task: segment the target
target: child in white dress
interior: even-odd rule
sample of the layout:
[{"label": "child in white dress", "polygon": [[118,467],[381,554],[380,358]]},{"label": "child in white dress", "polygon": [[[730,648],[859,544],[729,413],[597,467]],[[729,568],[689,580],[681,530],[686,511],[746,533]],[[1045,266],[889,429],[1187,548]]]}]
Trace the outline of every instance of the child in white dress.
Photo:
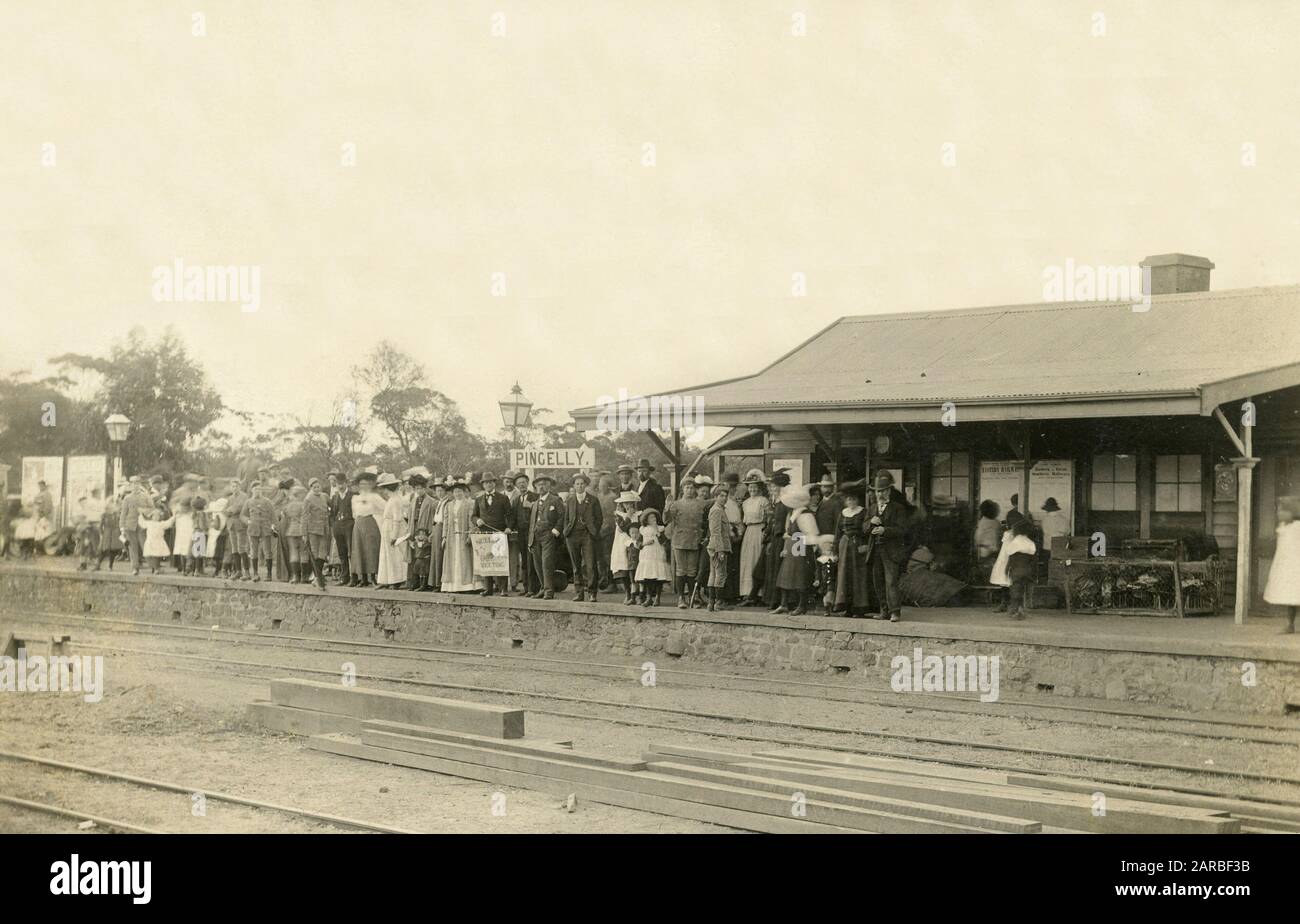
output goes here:
[{"label": "child in white dress", "polygon": [[659,597],[663,583],[673,580],[666,552],[667,539],[663,534],[658,511],[649,508],[640,515],[641,535],[639,546],[639,558],[635,577],[636,581],[643,585],[644,593],[641,606],[659,605]]},{"label": "child in white dress", "polygon": [[1296,611],[1300,603],[1300,495],[1278,497],[1278,525],[1276,531],[1276,546],[1264,594],[1264,601],[1287,608],[1287,624],[1282,634],[1293,634],[1295,630]]},{"label": "child in white dress", "polygon": [[139,527],[147,532],[142,554],[149,560],[152,573],[157,574],[162,561],[170,557],[172,553],[165,535],[166,531],[174,525],[174,518],[162,519],[162,509],[155,508],[139,515]]}]

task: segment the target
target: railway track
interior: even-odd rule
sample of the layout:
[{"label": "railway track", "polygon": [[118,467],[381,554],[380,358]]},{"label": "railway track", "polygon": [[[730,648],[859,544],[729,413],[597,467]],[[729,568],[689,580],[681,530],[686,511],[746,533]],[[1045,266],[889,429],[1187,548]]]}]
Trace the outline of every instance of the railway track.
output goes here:
[{"label": "railway track", "polygon": [[[46,772],[50,770],[122,784],[142,790],[190,795],[201,793],[206,800],[221,802],[331,826],[338,830],[401,834],[417,833],[405,829],[303,809],[166,781],[136,776],[102,768],[66,762],[15,752],[0,750],[0,760],[42,767]],[[171,833],[44,803],[3,795],[0,802],[65,817],[96,821],[98,825],[130,833]]]},{"label": "railway track", "polygon": [[[888,688],[846,688],[842,685],[781,678],[751,678],[729,673],[656,667],[656,674],[690,685],[742,692],[763,692],[796,698],[870,705],[893,709],[1035,719],[1079,726],[1168,732],[1180,736],[1300,747],[1300,723],[1249,717],[1232,720],[1206,718],[1145,709],[1128,709],[1090,704],[1057,704],[1002,698],[996,703],[982,703],[970,697],[934,692],[911,693],[904,702]],[[495,651],[289,635],[273,632],[236,630],[63,614],[42,615],[41,623],[59,625],[59,619],[95,624],[128,626],[117,631],[148,636],[213,641],[216,637],[265,647],[307,651],[341,651],[365,648],[399,660],[469,664],[493,670],[508,670],[507,663],[527,664],[530,670],[558,675],[597,678],[634,678],[640,675],[641,666]]]},{"label": "railway track", "polygon": [[[1110,756],[809,724],[648,704],[629,703],[546,692],[443,682],[358,671],[358,681],[503,697],[536,713],[586,722],[596,721],[638,728],[688,733],[778,747],[799,746],[1013,772],[1050,773],[1089,777],[1097,782],[1249,801],[1262,804],[1300,808],[1300,801],[1293,798],[1229,791],[1204,785],[1207,779],[1278,785],[1300,793],[1300,779],[1279,775]],[[170,664],[169,669],[226,677],[235,676],[264,681],[287,675],[339,677],[338,668],[319,668],[219,658],[157,650],[104,646],[105,651],[152,657],[162,654],[198,665],[212,665],[211,669]],[[799,731],[804,737],[758,735],[735,731],[735,725],[762,726]],[[990,751],[1033,763],[1001,763],[984,756],[960,756],[952,751]],[[876,739],[903,742],[923,748],[904,751],[878,746]],[[1112,771],[1120,767],[1144,771],[1143,777],[1117,776]],[[825,738],[851,739],[852,743],[828,744]],[[558,708],[553,703],[578,704],[584,709]],[[672,722],[656,721],[655,717],[671,717]],[[1153,772],[1164,778],[1152,779]]]}]

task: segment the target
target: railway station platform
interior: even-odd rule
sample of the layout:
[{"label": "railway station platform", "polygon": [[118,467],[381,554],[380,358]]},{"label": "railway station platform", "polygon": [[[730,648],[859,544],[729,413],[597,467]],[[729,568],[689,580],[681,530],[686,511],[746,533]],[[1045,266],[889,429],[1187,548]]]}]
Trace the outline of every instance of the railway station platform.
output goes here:
[{"label": "railway station platform", "polygon": [[12,618],[56,613],[208,627],[244,628],[333,638],[454,646],[486,651],[513,650],[643,658],[657,664],[679,663],[849,675],[876,689],[890,684],[896,657],[999,657],[1001,689],[1007,694],[1033,694],[1141,704],[1182,711],[1278,716],[1300,715],[1300,636],[1280,636],[1281,621],[1263,618],[1237,627],[1229,616],[1180,619],[1068,614],[1060,610],[1035,610],[1026,622],[1014,622],[986,608],[906,608],[901,623],[819,616],[771,616],[763,608],[734,608],[719,612],[624,606],[620,602],[574,603],[560,595],[554,601],[366,589],[240,582],[166,574],[133,576],[127,571],[78,572],[71,558],[0,564],[0,607]]}]

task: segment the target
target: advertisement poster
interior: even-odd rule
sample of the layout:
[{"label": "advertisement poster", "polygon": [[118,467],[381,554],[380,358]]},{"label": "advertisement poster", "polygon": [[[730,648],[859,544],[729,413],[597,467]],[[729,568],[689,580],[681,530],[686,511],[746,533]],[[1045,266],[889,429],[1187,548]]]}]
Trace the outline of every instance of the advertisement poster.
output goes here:
[{"label": "advertisement poster", "polygon": [[67,494],[70,510],[75,510],[75,506],[82,497],[90,498],[92,490],[99,489],[101,499],[105,496],[106,484],[107,457],[103,455],[69,456],[67,460]]},{"label": "advertisement poster", "polygon": [[488,533],[471,533],[471,539],[473,558],[473,571],[476,576],[509,577],[509,546],[507,534],[503,532],[492,532]]},{"label": "advertisement poster", "polygon": [[[1056,501],[1072,534],[1073,530],[1073,462],[1069,460],[1043,460],[1033,464],[1030,474],[1030,495],[1027,505],[1022,503],[1019,509],[1030,514],[1035,522],[1041,524],[1044,516],[1043,505],[1049,497]],[[1011,507],[1011,496],[1021,493],[1023,463],[1018,461],[985,461],[980,463],[980,477],[979,498],[981,502],[990,499],[999,505],[999,519],[1004,520]]]},{"label": "advertisement poster", "polygon": [[22,478],[21,499],[24,506],[31,505],[39,491],[39,482],[44,481],[53,500],[54,514],[52,525],[57,526],[62,522],[63,474],[63,456],[53,457],[22,457]]}]

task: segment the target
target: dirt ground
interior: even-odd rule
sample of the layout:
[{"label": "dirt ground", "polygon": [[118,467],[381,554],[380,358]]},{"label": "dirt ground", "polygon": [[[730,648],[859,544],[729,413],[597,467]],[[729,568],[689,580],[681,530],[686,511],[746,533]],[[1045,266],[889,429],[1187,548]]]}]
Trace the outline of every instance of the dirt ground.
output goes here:
[{"label": "dirt ground", "polygon": [[[499,654],[434,657],[342,645],[330,651],[301,650],[250,636],[179,637],[121,631],[63,616],[78,653],[104,655],[106,680],[103,701],[88,704],[75,694],[29,693],[0,695],[0,749],[80,764],[422,832],[598,833],[719,832],[726,828],[582,802],[572,814],[553,796],[326,754],[306,748],[304,739],[265,731],[246,720],[246,704],[267,697],[267,679],[297,667],[335,673],[345,661],[355,663],[361,685],[525,707],[530,739],[573,741],[577,749],[632,757],[659,741],[744,751],[789,744],[851,745],[1084,776],[1094,773],[1278,798],[1300,799],[1300,787],[950,745],[880,739],[884,733],[1101,755],[1285,776],[1300,773],[1296,734],[1279,733],[1283,745],[1187,735],[1158,724],[1135,728],[1133,720],[1099,716],[1079,725],[1012,708],[993,714],[869,703],[839,701],[785,684],[761,691],[728,689],[728,681],[661,674],[654,687],[642,686],[634,659],[588,659],[621,666],[597,676],[578,676],[579,659],[532,662]],[[193,797],[0,758],[0,794],[50,803],[168,832],[297,832],[342,830],[322,822],[207,799],[202,814],[195,811]],[[0,831],[75,831],[77,822],[0,805]],[[471,691],[366,680],[368,674],[477,688]],[[805,679],[860,692],[860,681],[817,674]],[[35,617],[0,612],[0,621],[35,623]],[[505,814],[493,814],[494,795],[505,793]],[[771,680],[756,672],[730,671],[729,676]],[[637,722],[673,726],[678,731],[638,726]],[[736,739],[736,735],[771,739],[766,744]],[[820,729],[862,730],[857,736]]]}]

